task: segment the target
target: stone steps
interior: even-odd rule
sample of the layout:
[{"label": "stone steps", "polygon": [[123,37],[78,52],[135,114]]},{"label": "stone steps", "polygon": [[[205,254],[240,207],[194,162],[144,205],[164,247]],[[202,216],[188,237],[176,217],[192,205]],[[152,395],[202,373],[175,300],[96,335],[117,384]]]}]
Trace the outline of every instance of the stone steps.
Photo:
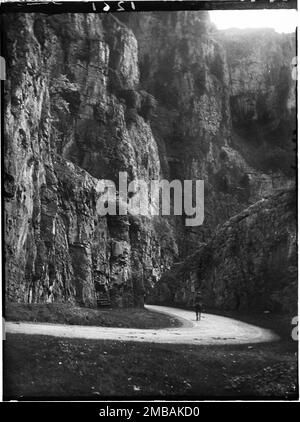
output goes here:
[{"label": "stone steps", "polygon": [[97,303],[97,307],[109,307],[111,306],[111,302],[108,296],[104,294],[100,294],[99,296],[98,294]]}]

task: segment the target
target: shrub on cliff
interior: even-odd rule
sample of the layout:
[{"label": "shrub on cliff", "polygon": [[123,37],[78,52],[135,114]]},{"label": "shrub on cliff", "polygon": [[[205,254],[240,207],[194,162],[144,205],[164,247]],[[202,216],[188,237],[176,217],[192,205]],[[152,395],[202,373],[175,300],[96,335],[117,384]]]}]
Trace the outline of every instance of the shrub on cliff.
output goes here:
[{"label": "shrub on cliff", "polygon": [[150,94],[145,91],[140,91],[141,99],[141,105],[139,113],[146,121],[149,121],[155,115],[155,111],[157,107],[157,102],[153,95]]},{"label": "shrub on cliff", "polygon": [[157,102],[153,95],[150,94],[145,91],[137,91],[133,89],[123,89],[118,92],[118,97],[125,101],[126,106],[125,119],[127,124],[132,124],[138,122],[138,115],[140,115],[145,121],[150,122],[151,118],[155,116],[155,111],[157,106]]},{"label": "shrub on cliff", "polygon": [[74,26],[73,19],[74,19],[72,15],[64,13],[61,14],[51,15],[46,18],[46,21],[56,34],[64,39],[64,40],[69,41],[76,41],[77,39],[77,35],[75,30],[74,32]]},{"label": "shrub on cliff", "polygon": [[201,68],[199,71],[196,67],[196,69],[194,73],[194,84],[197,91],[200,96],[204,94],[206,89],[206,73],[204,68]]},{"label": "shrub on cliff", "polygon": [[139,93],[133,89],[122,89],[119,93],[119,97],[123,98],[127,107],[130,108],[140,109],[141,105],[141,97]]},{"label": "shrub on cliff", "polygon": [[129,108],[131,109],[126,109],[125,116],[125,120],[127,125],[130,126],[134,124],[137,124],[139,118],[137,110],[134,108]]},{"label": "shrub on cliff", "polygon": [[276,171],[280,170],[287,174],[291,173],[293,163],[291,154],[287,151],[286,151],[281,148],[275,148],[272,150],[266,150],[266,148],[261,150],[261,156],[260,161],[262,168],[268,171]]},{"label": "shrub on cliff", "polygon": [[58,77],[52,80],[50,86],[50,93],[51,103],[54,111],[59,113],[59,112],[76,114],[80,103],[80,98],[79,89],[78,84],[70,82],[67,76],[62,74]]},{"label": "shrub on cliff", "polygon": [[124,83],[123,85],[123,82],[121,76],[118,71],[112,68],[109,68],[108,79],[108,87],[111,93],[118,95],[120,91],[122,91]]},{"label": "shrub on cliff", "polygon": [[214,58],[210,65],[210,70],[213,75],[219,80],[222,81],[223,77],[223,67],[224,65],[221,57],[218,53]]},{"label": "shrub on cliff", "polygon": [[154,230],[161,246],[163,248],[167,251],[167,249],[172,251],[176,254],[178,253],[175,236],[173,230],[173,228],[170,223],[166,217],[157,217],[153,219],[153,224]]}]

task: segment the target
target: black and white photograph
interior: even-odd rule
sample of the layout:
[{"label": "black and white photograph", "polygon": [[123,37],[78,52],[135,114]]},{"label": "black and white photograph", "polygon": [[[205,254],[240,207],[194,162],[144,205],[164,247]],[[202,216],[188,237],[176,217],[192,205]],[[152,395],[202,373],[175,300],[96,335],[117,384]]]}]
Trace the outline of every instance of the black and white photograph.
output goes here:
[{"label": "black and white photograph", "polygon": [[[115,410],[104,404],[110,400],[161,401],[299,401],[298,368],[297,73],[297,1],[244,1],[189,1],[1,2],[1,171],[3,346],[2,401],[102,401],[99,416],[114,416],[134,420],[133,410]],[[148,408],[146,416],[171,416],[166,408]]]}]

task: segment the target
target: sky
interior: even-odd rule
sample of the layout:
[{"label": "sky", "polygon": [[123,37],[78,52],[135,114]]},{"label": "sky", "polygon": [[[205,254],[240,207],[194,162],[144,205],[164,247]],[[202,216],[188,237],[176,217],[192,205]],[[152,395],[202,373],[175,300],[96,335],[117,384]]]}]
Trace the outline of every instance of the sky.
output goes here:
[{"label": "sky", "polygon": [[260,10],[218,10],[209,12],[211,21],[216,25],[218,29],[237,28],[274,28],[276,32],[283,33],[281,32],[287,33],[294,32],[297,25],[297,11],[293,9],[278,10],[262,9]]}]

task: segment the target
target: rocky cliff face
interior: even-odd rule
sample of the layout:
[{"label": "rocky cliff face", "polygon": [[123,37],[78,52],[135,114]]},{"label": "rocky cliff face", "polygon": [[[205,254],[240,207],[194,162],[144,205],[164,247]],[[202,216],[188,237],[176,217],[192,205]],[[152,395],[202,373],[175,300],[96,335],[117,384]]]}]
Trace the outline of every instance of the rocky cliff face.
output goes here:
[{"label": "rocky cliff face", "polygon": [[295,97],[295,84],[292,79],[293,61],[296,55],[295,46],[295,34],[281,35],[270,29],[263,30],[236,30],[220,31],[216,35],[226,50],[230,76],[230,106],[233,125],[231,137],[233,146],[238,149],[253,167],[264,172],[277,174],[278,178],[283,175],[292,176],[291,164],[295,156],[293,149],[296,145],[287,141],[293,139],[293,134],[296,102]]},{"label": "rocky cliff face", "polygon": [[[272,94],[257,87],[243,91],[241,85],[248,77],[245,64],[236,65],[230,37],[222,43],[214,32],[206,12],[122,14],[122,22],[112,15],[80,14],[52,15],[22,14],[4,17],[6,58],[8,79],[5,83],[5,192],[6,286],[8,300],[29,302],[72,301],[95,307],[98,299],[120,306],[142,305],[145,291],[177,260],[185,258],[202,242],[209,241],[216,226],[275,188],[288,185],[293,176],[277,166],[275,176],[264,166],[254,166],[254,153],[244,132],[239,130],[248,102],[248,91],[255,91],[254,112],[251,116],[261,122],[260,110],[277,110],[263,127],[266,133],[274,131],[276,116],[283,115],[287,132],[280,139],[280,146],[292,126],[294,95],[292,82],[286,71],[286,55],[294,53],[282,46],[271,78]],[[99,196],[96,187],[99,179],[107,179],[117,182],[120,171],[127,171],[129,182],[136,179],[203,179],[205,183],[205,225],[192,229],[185,228],[181,217],[99,216],[96,207]],[[262,81],[265,77],[265,59],[262,53],[257,59]],[[261,91],[266,94],[263,100],[256,98]],[[283,88],[281,94],[276,94],[277,87]],[[273,42],[274,56],[277,51]]]},{"label": "rocky cliff face", "polygon": [[201,245],[197,251],[183,262],[176,265],[164,275],[152,293],[152,300],[164,303],[176,303],[180,305],[193,305],[195,291],[201,291],[205,306],[209,308],[252,311],[256,310],[283,311],[293,314],[297,312],[297,250],[296,227],[296,194],[294,190],[281,192],[260,201],[228,220],[216,233],[208,244]]},{"label": "rocky cliff face", "polygon": [[[209,21],[207,12],[197,13],[181,12],[177,13],[158,13],[123,16],[124,20],[133,30],[138,41],[141,82],[145,88],[158,99],[158,109],[151,125],[159,150],[162,172],[167,178],[188,179],[202,179],[205,183],[205,224],[198,228],[180,230],[180,257],[192,252],[199,242],[206,242],[212,235],[217,225],[261,198],[281,187],[288,186],[294,175],[291,167],[295,162],[295,145],[292,141],[295,124],[295,83],[292,79],[292,59],[295,55],[295,38],[291,35],[280,35],[273,31],[215,31]],[[252,99],[252,114],[248,111],[249,99]]]},{"label": "rocky cliff face", "polygon": [[158,179],[160,171],[157,147],[148,120],[135,110],[130,116],[131,107],[125,101],[145,101],[149,95],[144,91],[138,100],[134,96],[139,79],[139,70],[137,64],[137,42],[131,31],[111,18],[104,20],[98,15],[59,15],[55,16],[19,15],[17,21],[5,20],[8,76],[5,88],[5,126],[6,148],[5,152],[6,190],[6,247],[7,293],[10,300],[37,302],[60,300],[70,300],[95,307],[97,295],[105,299],[108,295],[111,303],[122,306],[140,304],[143,299],[143,280],[152,279],[176,252],[176,245],[169,244],[162,256],[160,243],[155,233],[155,224],[165,226],[164,221],[152,221],[138,217],[132,220],[127,216],[115,216],[101,217],[97,215],[96,204],[98,198],[96,190],[97,177],[117,181],[118,171],[127,171],[130,180],[137,178]]}]

